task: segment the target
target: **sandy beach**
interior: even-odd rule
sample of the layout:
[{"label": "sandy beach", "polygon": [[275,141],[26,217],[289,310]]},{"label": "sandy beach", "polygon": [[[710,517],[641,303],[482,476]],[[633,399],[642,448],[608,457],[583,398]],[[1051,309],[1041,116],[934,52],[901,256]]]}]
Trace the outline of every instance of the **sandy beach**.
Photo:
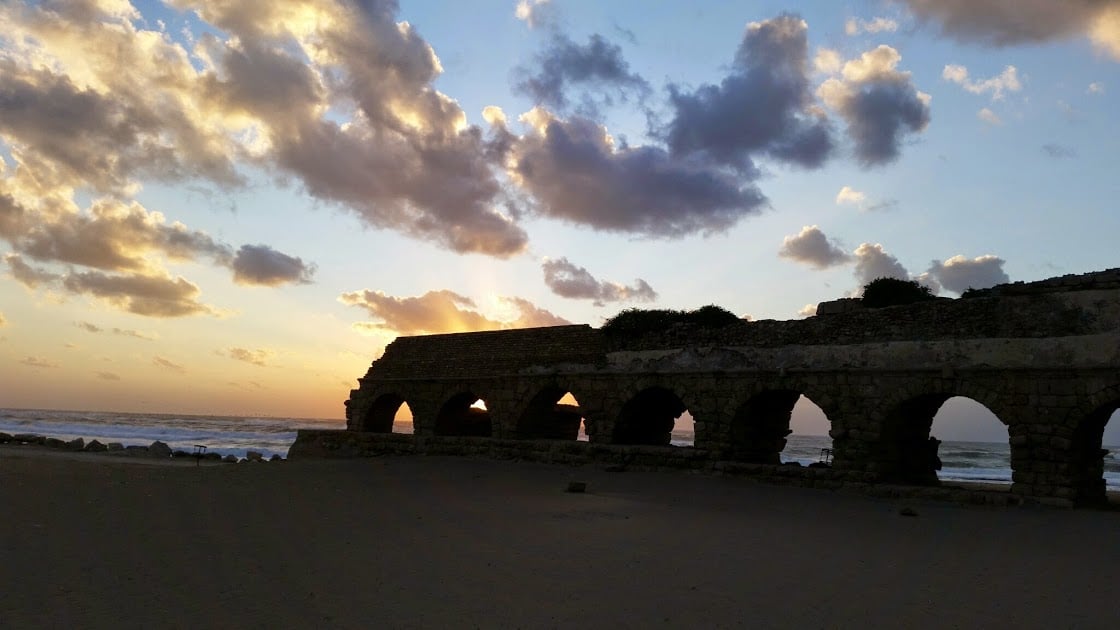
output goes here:
[{"label": "sandy beach", "polygon": [[[987,508],[884,499],[679,473],[611,472],[537,464],[434,457],[203,466],[147,465],[107,457],[54,454],[23,447],[0,447],[0,593],[0,628],[136,628],[145,627],[421,628],[728,627],[775,628],[951,627],[1112,628],[1120,618],[1120,513],[1032,508]],[[563,491],[572,479],[588,483],[584,495]],[[917,517],[899,515],[903,506],[913,507]]]}]

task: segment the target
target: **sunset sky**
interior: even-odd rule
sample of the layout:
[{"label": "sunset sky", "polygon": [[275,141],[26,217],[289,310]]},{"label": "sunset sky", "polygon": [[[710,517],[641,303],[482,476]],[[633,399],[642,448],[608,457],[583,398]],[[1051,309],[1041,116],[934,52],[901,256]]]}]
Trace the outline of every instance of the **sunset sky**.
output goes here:
[{"label": "sunset sky", "polygon": [[950,297],[967,288],[1115,267],[1120,195],[1120,0],[928,0],[680,2],[561,0],[384,1],[274,0],[7,0],[0,10],[0,406],[338,418],[354,381],[396,335],[570,323],[598,324],[624,308],[694,308],[711,302],[753,319],[804,317],[817,302],[848,295],[876,276],[913,277]]}]

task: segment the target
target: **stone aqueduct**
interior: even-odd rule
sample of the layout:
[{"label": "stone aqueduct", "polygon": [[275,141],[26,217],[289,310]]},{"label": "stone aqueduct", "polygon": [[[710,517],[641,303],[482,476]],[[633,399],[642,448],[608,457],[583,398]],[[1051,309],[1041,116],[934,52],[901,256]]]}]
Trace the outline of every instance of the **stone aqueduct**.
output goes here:
[{"label": "stone aqueduct", "polygon": [[[466,452],[572,462],[615,461],[682,467],[801,474],[835,486],[855,480],[862,484],[937,484],[927,442],[933,417],[946,399],[963,395],[987,406],[1008,428],[1013,476],[1011,496],[1072,504],[1104,502],[1102,433],[1120,402],[1120,268],[1108,271],[993,287],[973,297],[867,310],[852,299],[820,304],[817,316],[795,321],[745,321],[718,328],[679,327],[625,338],[583,325],[397,338],[371,366],[346,403],[347,431],[301,431],[291,455],[355,456],[401,452]],[[779,464],[793,406],[802,394],[818,404],[832,424],[833,460],[830,470],[806,468],[799,473]],[[686,408],[696,421],[694,447],[668,447],[674,419]],[[413,414],[415,435],[391,435],[394,415],[405,401]],[[567,391],[573,393],[579,408],[556,404]],[[589,442],[575,442],[582,417]],[[482,398],[486,410],[470,406]]]}]

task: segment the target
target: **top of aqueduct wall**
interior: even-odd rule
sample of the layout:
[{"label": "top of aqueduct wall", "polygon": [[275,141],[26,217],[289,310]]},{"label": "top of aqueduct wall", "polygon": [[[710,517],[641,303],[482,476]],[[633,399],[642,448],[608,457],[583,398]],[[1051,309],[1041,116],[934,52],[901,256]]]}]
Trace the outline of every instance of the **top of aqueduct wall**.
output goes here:
[{"label": "top of aqueduct wall", "polygon": [[681,369],[721,369],[721,359],[709,356],[711,348],[735,349],[734,366],[809,368],[880,367],[914,368],[943,366],[1030,367],[1120,366],[1120,267],[1097,272],[1051,278],[1035,282],[1005,284],[975,292],[973,296],[870,310],[849,299],[821,303],[816,316],[798,320],[741,321],[718,329],[679,325],[638,336],[618,337],[587,325],[401,337],[388,345],[383,356],[372,364],[363,381],[482,377],[562,371],[645,369],[658,366]]}]

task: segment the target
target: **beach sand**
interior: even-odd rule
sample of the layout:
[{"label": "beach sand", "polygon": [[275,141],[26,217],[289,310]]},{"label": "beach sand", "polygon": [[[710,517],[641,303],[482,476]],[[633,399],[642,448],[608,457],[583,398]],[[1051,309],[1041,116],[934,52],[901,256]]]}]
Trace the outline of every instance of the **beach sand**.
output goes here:
[{"label": "beach sand", "polygon": [[[610,472],[539,464],[433,457],[202,466],[153,466],[107,457],[51,456],[27,447],[0,447],[0,627],[9,628],[371,628],[600,628],[720,627],[791,628],[939,627],[1114,628],[1120,619],[1120,512],[1030,508],[989,508],[885,499],[682,473]],[[563,492],[573,479],[588,483],[584,494]],[[917,517],[899,515],[903,506],[913,507]]]}]

